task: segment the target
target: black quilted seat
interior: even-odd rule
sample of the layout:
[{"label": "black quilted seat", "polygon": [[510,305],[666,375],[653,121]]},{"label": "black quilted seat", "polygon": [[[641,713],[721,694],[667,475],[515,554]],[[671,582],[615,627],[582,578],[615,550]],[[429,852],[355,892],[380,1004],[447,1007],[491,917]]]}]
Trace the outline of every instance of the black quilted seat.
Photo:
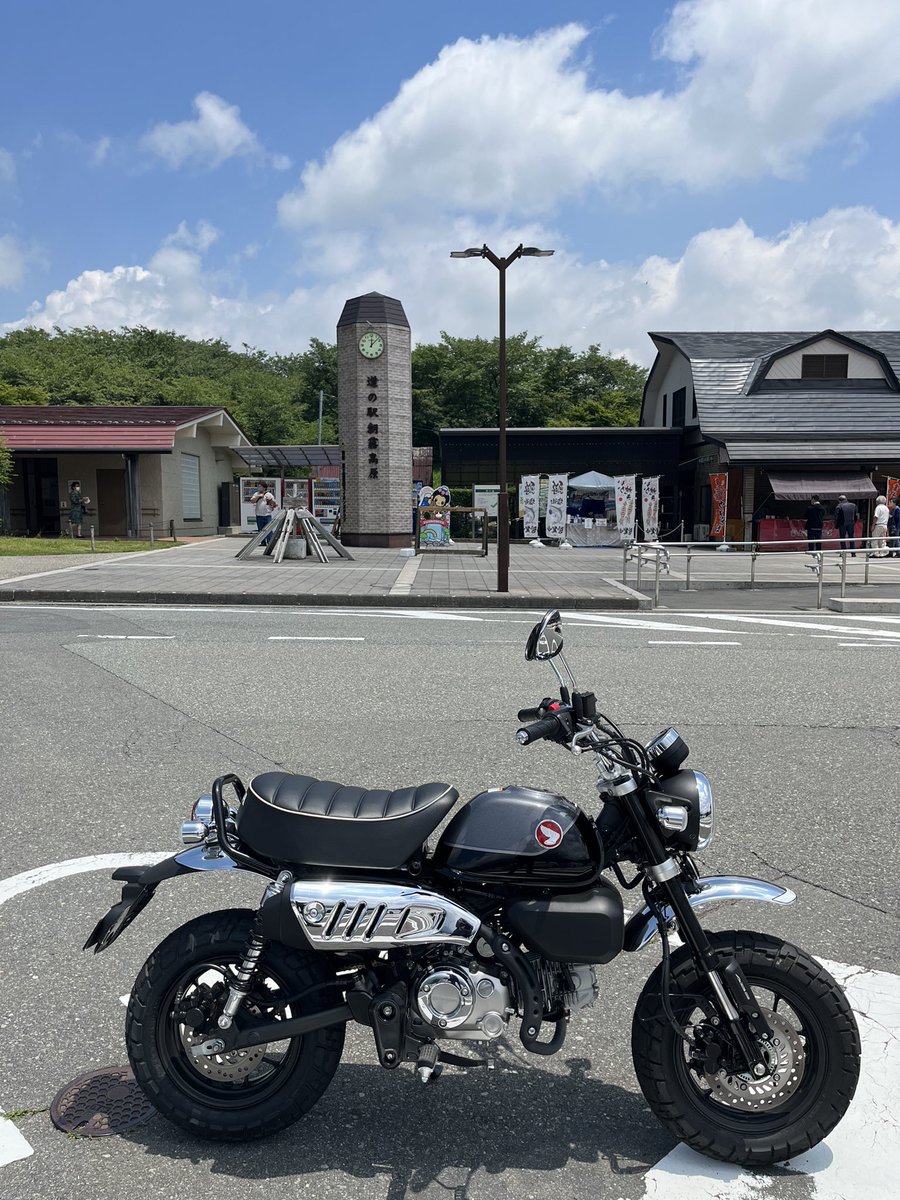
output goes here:
[{"label": "black quilted seat", "polygon": [[417,854],[421,846],[458,799],[458,791],[443,783],[432,783],[393,791],[369,790],[282,772],[265,772],[251,781],[238,816],[238,836],[257,854],[280,862],[321,866],[387,869],[401,867]]}]

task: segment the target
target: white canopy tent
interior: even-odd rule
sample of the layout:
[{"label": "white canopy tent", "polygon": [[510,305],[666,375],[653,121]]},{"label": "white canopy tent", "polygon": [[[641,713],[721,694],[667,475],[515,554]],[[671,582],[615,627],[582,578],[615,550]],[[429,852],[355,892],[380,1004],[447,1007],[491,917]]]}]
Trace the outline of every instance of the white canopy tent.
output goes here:
[{"label": "white canopy tent", "polygon": [[615,480],[611,477],[597,471],[592,470],[568,479],[568,488],[581,491],[615,491]]}]

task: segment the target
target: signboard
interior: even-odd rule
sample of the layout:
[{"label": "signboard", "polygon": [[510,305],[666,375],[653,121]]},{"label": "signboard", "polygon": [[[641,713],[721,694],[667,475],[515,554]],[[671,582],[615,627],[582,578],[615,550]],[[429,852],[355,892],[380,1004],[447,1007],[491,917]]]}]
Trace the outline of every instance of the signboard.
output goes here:
[{"label": "signboard", "polygon": [[659,476],[654,477],[645,477],[642,482],[642,516],[645,539],[649,542],[654,542],[658,539],[659,531]]},{"label": "signboard", "polygon": [[548,495],[545,530],[547,538],[565,538],[566,522],[566,507],[568,474],[553,474],[548,477]]},{"label": "signboard", "polygon": [[499,517],[499,485],[474,484],[472,504],[474,508],[484,508],[490,517]]},{"label": "signboard", "polygon": [[536,475],[527,475],[522,477],[520,485],[520,500],[523,516],[523,536],[528,540],[535,540],[538,536],[539,514],[538,510],[540,477]]},{"label": "signboard", "polygon": [[616,519],[620,537],[625,543],[634,541],[635,523],[635,497],[636,475],[615,476],[615,489]]}]

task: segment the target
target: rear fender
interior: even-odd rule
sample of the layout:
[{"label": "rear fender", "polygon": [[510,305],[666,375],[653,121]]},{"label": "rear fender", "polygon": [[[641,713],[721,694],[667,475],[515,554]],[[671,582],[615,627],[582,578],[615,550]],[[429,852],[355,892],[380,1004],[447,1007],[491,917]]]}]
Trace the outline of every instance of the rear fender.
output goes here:
[{"label": "rear fender", "polygon": [[235,861],[224,853],[210,853],[207,846],[196,846],[150,867],[122,867],[113,872],[111,879],[123,883],[121,899],[99,920],[84,945],[84,951],[93,947],[95,954],[105,950],[139,914],[151,900],[158,885],[166,880],[182,875],[197,872],[241,869]]}]

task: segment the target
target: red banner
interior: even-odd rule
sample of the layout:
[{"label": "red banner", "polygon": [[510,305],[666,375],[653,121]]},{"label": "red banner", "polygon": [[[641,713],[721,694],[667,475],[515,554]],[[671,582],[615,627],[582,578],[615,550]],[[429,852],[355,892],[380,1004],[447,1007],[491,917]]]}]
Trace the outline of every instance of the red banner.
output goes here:
[{"label": "red banner", "polygon": [[886,497],[888,502],[895,500],[900,500],[900,479],[888,477],[886,483]]},{"label": "red banner", "polygon": [[711,473],[709,477],[712,494],[712,518],[710,532],[710,537],[720,537],[724,539],[726,530],[727,489],[728,479],[727,471],[720,473]]}]

